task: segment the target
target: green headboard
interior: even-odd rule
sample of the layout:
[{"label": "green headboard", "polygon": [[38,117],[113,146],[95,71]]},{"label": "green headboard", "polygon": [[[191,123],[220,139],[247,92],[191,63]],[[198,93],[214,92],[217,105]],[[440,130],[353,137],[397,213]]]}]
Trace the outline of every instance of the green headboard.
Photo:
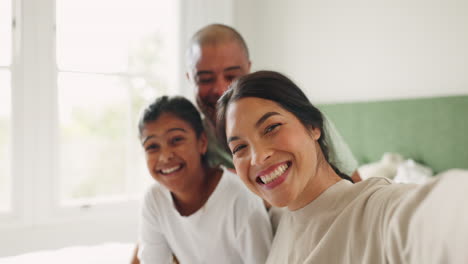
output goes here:
[{"label": "green headboard", "polygon": [[461,168],[468,169],[468,96],[454,96],[450,97],[443,97],[420,99],[409,99],[394,101],[385,101],[318,105],[320,109],[332,120],[350,147],[360,164],[371,162],[379,160],[384,152],[394,152],[402,154],[406,158],[411,158],[432,168],[435,173],[452,168]]}]

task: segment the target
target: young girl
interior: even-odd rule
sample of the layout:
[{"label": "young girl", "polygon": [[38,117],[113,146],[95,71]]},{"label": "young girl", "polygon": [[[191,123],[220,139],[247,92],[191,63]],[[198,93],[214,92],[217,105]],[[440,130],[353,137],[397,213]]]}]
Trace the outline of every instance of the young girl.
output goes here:
[{"label": "young girl", "polygon": [[146,194],[142,210],[139,249],[139,256],[141,263],[172,263],[173,255],[182,263],[264,263],[268,254],[272,238],[271,225],[262,201],[243,186],[232,173],[224,169],[208,168],[205,156],[207,149],[207,140],[199,113],[190,101],[182,97],[172,97],[162,96],[146,108],[139,123],[140,140],[145,152],[148,169],[151,175],[159,184],[155,184]]},{"label": "young girl", "polygon": [[393,184],[385,178],[374,178],[354,184],[332,164],[328,161],[327,142],[323,130],[323,117],[320,111],[312,105],[302,91],[291,81],[280,73],[264,71],[251,74],[238,79],[218,102],[218,131],[231,151],[236,171],[247,187],[274,206],[287,208],[280,221],[267,262],[274,263],[468,263],[468,203],[464,202],[468,197],[468,172],[459,170],[451,171],[425,185],[407,185]]}]

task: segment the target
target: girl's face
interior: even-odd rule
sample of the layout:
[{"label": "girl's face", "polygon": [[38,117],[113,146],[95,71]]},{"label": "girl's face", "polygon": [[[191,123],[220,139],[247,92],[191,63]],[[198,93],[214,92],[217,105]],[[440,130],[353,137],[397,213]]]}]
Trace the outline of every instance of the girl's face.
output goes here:
[{"label": "girl's face", "polygon": [[320,137],[320,128],[306,129],[296,117],[273,101],[251,97],[247,97],[230,104],[226,112],[226,134],[229,147],[233,155],[233,160],[237,173],[249,189],[273,205],[279,207],[287,206],[294,210],[303,206],[307,196],[305,189],[313,186],[317,168],[318,153],[321,152],[317,141]]},{"label": "girl's face", "polygon": [[149,122],[145,124],[140,137],[142,145],[145,151],[147,166],[152,177],[172,192],[183,192],[188,190],[201,179],[202,164],[201,155],[205,153],[207,149],[207,141],[204,133],[198,139],[195,131],[190,124],[170,113],[164,113],[155,121]]}]

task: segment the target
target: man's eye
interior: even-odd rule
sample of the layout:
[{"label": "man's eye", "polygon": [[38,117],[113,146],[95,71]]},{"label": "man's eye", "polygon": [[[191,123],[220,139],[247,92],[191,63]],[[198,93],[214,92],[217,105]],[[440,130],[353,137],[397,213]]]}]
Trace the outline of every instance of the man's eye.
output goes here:
[{"label": "man's eye", "polygon": [[234,80],[239,76],[235,75],[228,75],[230,76],[225,76],[226,81],[231,82]]},{"label": "man's eye", "polygon": [[200,84],[209,84],[214,82],[214,78],[206,78],[204,79],[198,79],[197,83]]},{"label": "man's eye", "polygon": [[278,127],[282,125],[281,123],[278,123],[271,125],[265,128],[264,133],[265,134],[267,134],[274,130]]},{"label": "man's eye", "polygon": [[232,151],[233,156],[235,154],[239,151],[246,147],[246,145],[240,145],[236,146]]}]

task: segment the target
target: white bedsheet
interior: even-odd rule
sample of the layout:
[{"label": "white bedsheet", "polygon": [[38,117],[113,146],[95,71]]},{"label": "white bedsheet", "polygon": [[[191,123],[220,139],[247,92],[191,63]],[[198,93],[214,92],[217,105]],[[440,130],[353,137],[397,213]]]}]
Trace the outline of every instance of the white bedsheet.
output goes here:
[{"label": "white bedsheet", "polygon": [[68,247],[56,250],[52,250],[33,252],[11,257],[0,258],[0,264],[40,264],[44,263],[51,264],[96,264],[100,263],[119,264],[129,264],[136,244],[110,243],[91,246],[80,246]]}]

